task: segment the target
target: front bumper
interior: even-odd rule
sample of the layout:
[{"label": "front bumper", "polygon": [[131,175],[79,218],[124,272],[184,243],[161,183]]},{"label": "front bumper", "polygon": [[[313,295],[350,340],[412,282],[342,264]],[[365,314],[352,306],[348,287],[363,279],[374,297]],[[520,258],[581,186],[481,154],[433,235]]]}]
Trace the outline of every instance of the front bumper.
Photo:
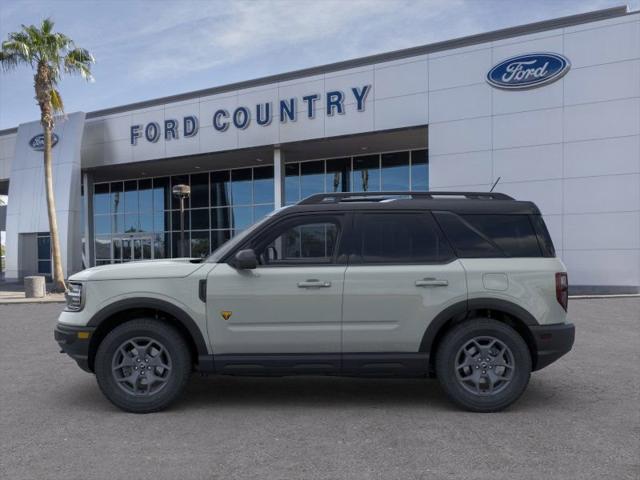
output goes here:
[{"label": "front bumper", "polygon": [[91,337],[95,329],[91,327],[67,325],[58,323],[54,330],[54,337],[61,349],[61,353],[65,353],[75,360],[80,367],[84,370],[91,373],[88,360],[89,356],[89,349]]},{"label": "front bumper", "polygon": [[574,343],[575,335],[575,326],[571,323],[549,325],[531,326],[530,329],[533,335],[537,354],[533,370],[539,370],[549,365],[570,351]]}]

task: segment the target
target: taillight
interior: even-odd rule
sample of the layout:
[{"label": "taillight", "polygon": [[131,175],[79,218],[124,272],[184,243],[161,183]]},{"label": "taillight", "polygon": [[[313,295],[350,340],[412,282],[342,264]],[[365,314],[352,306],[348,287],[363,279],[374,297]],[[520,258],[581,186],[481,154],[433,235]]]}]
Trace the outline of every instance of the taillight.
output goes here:
[{"label": "taillight", "polygon": [[555,274],[556,290],[556,294],[557,300],[566,312],[567,311],[568,305],[568,277],[566,272],[559,272]]}]

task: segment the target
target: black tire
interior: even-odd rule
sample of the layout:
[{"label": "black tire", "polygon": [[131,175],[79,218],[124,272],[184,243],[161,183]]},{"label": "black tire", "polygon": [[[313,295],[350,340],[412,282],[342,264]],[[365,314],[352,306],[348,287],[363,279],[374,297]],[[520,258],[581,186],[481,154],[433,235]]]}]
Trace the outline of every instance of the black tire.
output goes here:
[{"label": "black tire", "polygon": [[[510,326],[495,320],[482,318],[466,321],[452,328],[445,336],[439,345],[436,356],[436,373],[439,381],[446,394],[454,403],[467,410],[477,412],[494,412],[506,408],[518,399],[527,387],[531,372],[532,365],[530,352],[523,338]],[[487,353],[484,358],[479,352],[475,357],[470,354],[475,351]],[[511,359],[512,367],[508,368],[500,365],[510,364],[504,358]],[[498,373],[502,376],[493,376],[490,383],[488,375]],[[504,353],[495,353],[501,345],[507,348],[499,351]],[[496,345],[496,349],[489,349],[489,345]],[[501,358],[493,357],[494,353]]]},{"label": "black tire", "polygon": [[[187,343],[178,330],[168,324],[158,320],[141,318],[128,321],[115,328],[103,339],[98,348],[95,359],[95,371],[98,384],[104,395],[115,405],[125,411],[136,413],[148,413],[163,410],[178,398],[188,382],[192,368],[190,352]],[[115,363],[128,366],[114,368]],[[135,376],[135,381],[127,380]],[[128,351],[130,355],[123,355]]]}]

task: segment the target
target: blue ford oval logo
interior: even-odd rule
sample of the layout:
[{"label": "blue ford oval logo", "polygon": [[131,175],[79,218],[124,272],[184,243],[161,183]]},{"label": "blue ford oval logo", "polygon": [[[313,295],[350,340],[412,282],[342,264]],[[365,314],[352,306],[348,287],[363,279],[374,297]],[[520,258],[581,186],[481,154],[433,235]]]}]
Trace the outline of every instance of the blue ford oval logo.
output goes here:
[{"label": "blue ford oval logo", "polygon": [[[39,151],[44,151],[45,145],[44,138],[44,134],[38,134],[31,138],[29,144],[34,150]],[[52,133],[52,148],[58,143],[59,137],[54,133]]]},{"label": "blue ford oval logo", "polygon": [[521,55],[507,59],[493,67],[487,74],[487,82],[496,88],[513,90],[518,89],[525,89],[538,87],[552,82],[559,79],[567,73],[570,67],[570,63],[568,59],[560,54],[550,53],[533,53],[531,54]]}]

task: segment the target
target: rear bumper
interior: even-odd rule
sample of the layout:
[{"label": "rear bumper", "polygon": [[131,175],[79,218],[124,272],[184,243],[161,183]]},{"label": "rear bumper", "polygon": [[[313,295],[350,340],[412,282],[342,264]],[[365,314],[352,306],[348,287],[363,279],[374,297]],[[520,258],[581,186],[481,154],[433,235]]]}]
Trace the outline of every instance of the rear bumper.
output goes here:
[{"label": "rear bumper", "polygon": [[54,330],[54,337],[61,349],[61,353],[65,353],[75,360],[79,367],[87,372],[91,372],[88,361],[90,340],[95,328],[67,325],[58,323]]},{"label": "rear bumper", "polygon": [[575,335],[575,326],[571,323],[535,326],[530,327],[535,342],[537,355],[533,370],[539,370],[549,365],[570,351],[574,343]]}]

